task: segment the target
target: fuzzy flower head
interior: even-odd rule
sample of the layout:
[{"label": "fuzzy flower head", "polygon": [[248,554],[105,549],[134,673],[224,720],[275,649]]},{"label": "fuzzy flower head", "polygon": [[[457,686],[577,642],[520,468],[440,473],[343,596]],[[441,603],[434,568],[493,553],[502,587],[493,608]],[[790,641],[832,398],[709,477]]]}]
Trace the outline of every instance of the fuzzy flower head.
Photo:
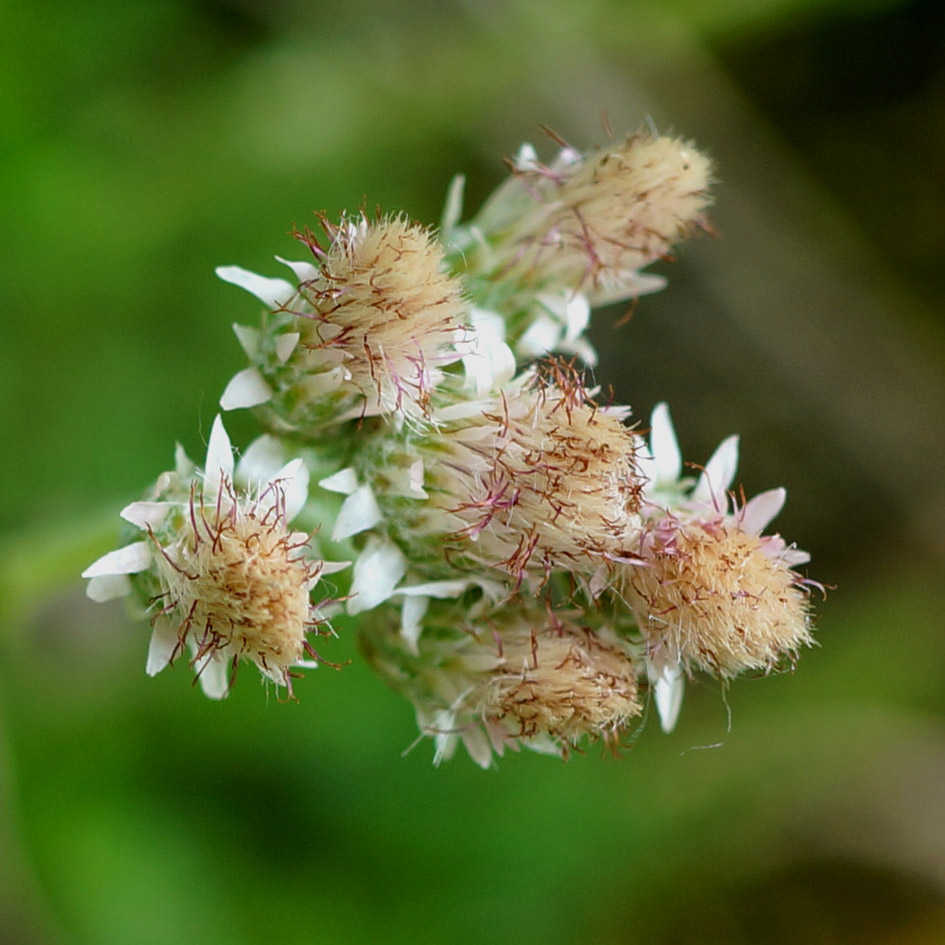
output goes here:
[{"label": "fuzzy flower head", "polygon": [[532,149],[525,145],[512,165],[513,177],[495,193],[473,222],[471,233],[480,237],[481,247],[475,264],[493,279],[514,281],[533,290],[579,289],[595,306],[661,288],[663,280],[638,273],[641,268],[668,255],[673,246],[705,224],[704,212],[709,202],[710,162],[691,143],[670,137],[638,134],[584,156],[565,145],[552,165],[541,165]]},{"label": "fuzzy flower head", "polygon": [[220,699],[227,694],[241,659],[254,663],[264,677],[291,691],[295,667],[309,666],[316,657],[306,636],[323,621],[310,601],[310,592],[323,571],[323,562],[311,560],[307,534],[290,531],[288,523],[306,501],[307,475],[300,459],[287,465],[268,481],[243,493],[235,488],[232,450],[219,417],[211,435],[205,469],[197,472],[181,453],[176,471],[161,476],[151,499],[128,506],[121,516],[143,532],[145,537],[99,559],[85,573],[92,599],[102,600],[134,593],[152,615],[153,630],[146,671],[153,676],[189,648],[191,663],[207,695]]},{"label": "fuzzy flower head", "polygon": [[786,661],[793,662],[802,646],[810,644],[809,599],[800,576],[787,565],[780,555],[784,543],[745,530],[737,516],[709,519],[664,519],[649,532],[643,546],[644,565],[626,569],[626,591],[636,611],[652,660],[701,669],[726,679],[745,671],[770,671]]},{"label": "fuzzy flower head", "polygon": [[563,745],[573,744],[585,736],[614,738],[630,718],[640,713],[635,669],[626,651],[615,639],[593,633],[589,628],[550,625],[537,629],[518,627],[500,637],[501,661],[489,676],[480,696],[481,713],[492,724],[500,724],[518,739],[545,735]]},{"label": "fuzzy flower head", "polygon": [[781,488],[765,492],[739,506],[729,494],[738,459],[737,439],[729,438],[716,451],[696,480],[683,477],[681,458],[667,408],[661,404],[654,411],[648,451],[641,451],[641,468],[647,477],[642,508],[644,523],[637,549],[641,561],[621,567],[617,589],[631,606],[645,640],[649,667],[664,728],[672,728],[680,702],[683,675],[699,668],[725,680],[745,671],[767,672],[795,660],[800,649],[811,643],[808,582],[792,566],[808,561],[808,554],[786,544],[780,536],[761,534],[783,505],[787,493]]},{"label": "fuzzy flower head", "polygon": [[636,441],[623,422],[627,410],[597,406],[572,369],[552,364],[549,377],[532,373],[458,420],[444,424],[437,438],[414,443],[425,469],[425,485],[429,498],[409,521],[410,529],[439,536],[451,549],[489,567],[501,569],[520,582],[526,575],[540,580],[556,567],[585,574],[621,554],[638,532],[641,484],[635,465]]},{"label": "fuzzy flower head", "polygon": [[[488,768],[494,755],[524,747],[544,753],[566,755],[572,747],[585,740],[603,740],[615,746],[629,722],[641,713],[637,682],[638,669],[631,646],[604,626],[591,630],[578,622],[575,614],[561,615],[548,612],[539,602],[515,600],[485,614],[452,618],[454,607],[445,604],[439,615],[448,626],[422,637],[414,658],[392,646],[393,638],[369,653],[377,669],[414,701],[420,731],[434,739],[436,764],[451,757],[461,741],[475,762]],[[437,624],[436,613],[427,622]]]},{"label": "fuzzy flower head", "polygon": [[335,226],[323,218],[326,246],[310,230],[296,235],[312,254],[313,262],[290,263],[298,284],[263,278],[233,266],[217,269],[219,276],[248,289],[273,307],[260,331],[239,328],[237,333],[253,364],[233,378],[221,401],[225,409],[267,403],[276,428],[311,435],[326,423],[360,416],[395,414],[416,420],[428,415],[430,395],[441,376],[441,367],[458,359],[467,318],[461,283],[444,272],[442,252],[427,229],[400,217],[369,220],[363,215]]}]

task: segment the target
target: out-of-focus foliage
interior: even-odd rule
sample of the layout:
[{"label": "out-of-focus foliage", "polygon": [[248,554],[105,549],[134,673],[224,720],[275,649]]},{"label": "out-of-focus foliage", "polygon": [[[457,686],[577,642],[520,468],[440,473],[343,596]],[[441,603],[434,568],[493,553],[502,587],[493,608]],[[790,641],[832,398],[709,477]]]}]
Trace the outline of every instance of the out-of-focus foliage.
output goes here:
[{"label": "out-of-focus foliage", "polygon": [[[321,4],[253,0],[51,3],[6,2],[0,34],[0,376],[6,461],[0,467],[0,942],[456,942],[940,942],[945,932],[945,725],[945,631],[931,518],[943,509],[937,492],[904,486],[940,436],[926,419],[941,394],[942,325],[929,314],[942,301],[943,190],[929,169],[942,159],[942,65],[921,59],[943,22],[928,3],[788,0],[775,4],[569,2]],[[842,585],[820,609],[820,647],[804,654],[796,675],[691,691],[679,731],[664,737],[651,719],[622,759],[510,757],[489,774],[461,762],[434,771],[426,744],[399,758],[415,735],[409,708],[368,673],[343,623],[334,655],[353,660],[339,673],[321,667],[298,685],[299,705],[277,705],[246,674],[227,703],[211,704],[192,691],[183,671],[145,679],[146,629],[84,601],[77,573],[112,542],[113,513],[170,463],[175,439],[199,456],[222,388],[242,359],[228,325],[247,316],[243,296],[213,278],[213,266],[229,262],[276,275],[272,252],[291,255],[290,227],[311,222],[311,210],[383,206],[434,222],[450,175],[464,170],[473,207],[503,174],[500,160],[544,123],[587,145],[606,111],[617,134],[651,116],[719,157],[721,238],[687,247],[662,296],[642,300],[629,327],[604,314],[597,332],[608,352],[599,374],[645,417],[654,401],[669,396],[690,459],[701,460],[723,435],[740,430],[747,493],[784,483],[791,495],[783,531],[814,552],[813,576]],[[734,251],[753,216],[767,214],[759,260],[785,253],[800,205],[791,174],[822,181],[809,200],[826,227],[816,270],[796,269],[798,324],[843,328],[837,361],[815,369],[764,330],[782,298],[740,291],[768,272]],[[852,266],[870,270],[871,297],[891,311],[898,344],[873,345],[881,315],[851,311],[844,282]],[[888,417],[875,380],[893,360],[904,379],[935,378],[901,417]],[[863,409],[862,429],[832,407],[830,379],[861,373],[862,389],[836,391]],[[857,91],[909,62],[911,81],[868,100]],[[248,442],[250,418],[232,417],[233,441]],[[896,43],[856,42],[879,23]],[[813,307],[810,285],[822,285],[835,310]],[[901,423],[915,448],[886,449]],[[694,83],[696,56],[720,84]],[[827,65],[833,70],[829,108],[818,97]],[[885,267],[872,266],[869,243],[884,249]],[[756,119],[767,108],[777,130]],[[921,36],[906,25],[924,15]]]}]

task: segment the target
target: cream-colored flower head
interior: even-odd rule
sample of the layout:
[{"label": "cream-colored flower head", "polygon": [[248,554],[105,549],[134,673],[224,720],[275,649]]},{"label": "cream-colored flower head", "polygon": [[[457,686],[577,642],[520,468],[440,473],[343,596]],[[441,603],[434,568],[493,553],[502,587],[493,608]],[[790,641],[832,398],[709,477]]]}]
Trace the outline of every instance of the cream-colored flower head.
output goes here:
[{"label": "cream-colored flower head", "polygon": [[247,289],[274,307],[260,332],[240,328],[237,333],[253,364],[231,380],[221,401],[225,409],[266,403],[277,427],[313,436],[324,423],[361,416],[393,413],[414,421],[428,415],[430,395],[441,375],[441,367],[459,358],[468,314],[460,282],[445,273],[442,251],[427,229],[400,217],[369,220],[363,216],[336,225],[321,220],[329,241],[324,248],[311,231],[298,235],[311,252],[314,262],[290,263],[298,284],[261,278],[236,267],[220,267],[218,275]]},{"label": "cream-colored flower head", "polygon": [[[615,746],[630,721],[641,713],[637,683],[638,666],[631,647],[605,626],[592,630],[578,623],[576,614],[560,615],[547,612],[539,601],[516,599],[487,614],[459,624],[467,628],[461,636],[436,634],[420,639],[413,671],[398,684],[415,703],[420,730],[435,739],[435,763],[450,758],[461,740],[475,762],[486,768],[507,748],[525,747],[541,752],[567,755],[569,749],[586,739],[607,741]],[[454,609],[447,603],[444,613]]]},{"label": "cream-colored flower head", "polygon": [[146,671],[154,676],[189,647],[193,666],[207,695],[220,699],[227,694],[240,660],[252,661],[266,678],[291,690],[296,667],[310,666],[317,658],[306,637],[322,620],[309,595],[325,568],[324,562],[312,559],[307,534],[290,531],[288,523],[305,502],[308,476],[301,459],[290,462],[267,481],[240,493],[234,485],[233,453],[219,417],[211,434],[206,464],[201,473],[179,452],[177,469],[160,477],[153,498],[126,506],[121,517],[144,532],[145,538],[101,557],[82,575],[91,579],[88,592],[93,599],[104,600],[137,592],[152,616],[153,632]]},{"label": "cream-colored flower head", "polygon": [[512,164],[513,178],[492,197],[473,223],[489,249],[482,251],[482,264],[493,278],[514,281],[537,290],[561,287],[584,292],[593,306],[661,288],[663,280],[638,273],[643,266],[668,255],[672,247],[703,225],[711,176],[711,162],[690,143],[673,137],[638,134],[584,156],[565,146],[552,166],[541,165],[532,149],[525,146]]},{"label": "cream-colored flower head", "polygon": [[437,439],[416,445],[424,460],[429,506],[419,514],[432,511],[427,529],[442,532],[452,548],[490,567],[500,568],[519,581],[528,574],[541,578],[556,567],[586,574],[612,558],[619,558],[638,533],[642,482],[635,465],[636,440],[624,424],[626,409],[598,407],[572,370],[555,364],[548,378],[533,373],[460,420],[444,424]]},{"label": "cream-colored flower head", "polygon": [[734,505],[730,491],[738,460],[738,440],[732,436],[722,443],[695,479],[683,476],[682,459],[666,404],[654,409],[648,446],[640,451],[639,464],[645,480],[642,510],[645,523],[637,546],[640,562],[621,565],[616,588],[632,608],[645,641],[649,674],[663,728],[671,730],[680,709],[684,676],[697,668],[726,679],[745,671],[768,671],[795,660],[800,648],[811,643],[808,582],[792,568],[810,557],[777,536],[761,534],[782,507],[787,495],[783,489],[768,490],[740,506]]},{"label": "cream-colored flower head", "polygon": [[615,738],[630,719],[640,713],[641,708],[637,698],[636,670],[627,650],[612,636],[576,626],[551,626],[536,628],[518,627],[500,637],[501,661],[489,676],[480,695],[480,710],[487,722],[500,724],[519,739],[547,735],[564,745],[575,743],[585,736]]},{"label": "cream-colored flower head", "polygon": [[681,521],[668,517],[652,529],[643,544],[643,566],[624,568],[625,594],[634,606],[652,661],[678,663],[687,669],[698,668],[727,679],[745,671],[770,671],[786,661],[793,661],[801,647],[810,644],[809,599],[799,576],[779,557],[784,543],[745,530],[737,517],[720,516],[713,519]]}]

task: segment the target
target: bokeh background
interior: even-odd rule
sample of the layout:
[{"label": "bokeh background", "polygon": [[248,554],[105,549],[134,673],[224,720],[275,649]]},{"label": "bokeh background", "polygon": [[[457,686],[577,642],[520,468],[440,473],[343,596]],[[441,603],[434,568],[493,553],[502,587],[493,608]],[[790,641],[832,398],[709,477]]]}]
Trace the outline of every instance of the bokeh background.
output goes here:
[{"label": "bokeh background", "polygon": [[[3,438],[0,492],[0,942],[21,945],[423,943],[940,943],[945,940],[945,537],[942,482],[945,404],[945,7],[937,0],[403,0],[154,0],[4,0],[0,8],[0,396]],[[598,314],[594,334],[604,356],[596,375],[645,420],[656,401],[670,400],[686,458],[698,462],[729,432],[742,433],[741,481],[749,493],[783,483],[791,496],[778,528],[814,554],[811,576],[837,587],[819,607],[818,642],[791,675],[690,688],[678,730],[666,737],[651,720],[619,759],[594,748],[566,764],[537,756],[508,757],[487,773],[462,757],[436,771],[428,744],[415,747],[412,711],[363,666],[346,623],[331,656],[353,660],[342,672],[310,672],[292,705],[279,704],[246,678],[222,705],[192,691],[185,669],[145,678],[146,628],[84,598],[78,572],[113,543],[118,511],[170,464],[176,439],[199,457],[224,383],[243,362],[229,324],[256,316],[251,299],[214,278],[212,266],[229,262],[277,275],[273,254],[292,255],[291,227],[312,222],[311,211],[380,206],[435,223],[450,176],[465,171],[471,208],[503,177],[502,159],[528,138],[550,153],[540,122],[582,147],[646,123],[696,139],[718,162],[716,231],[680,250],[666,292],[643,299],[626,325],[620,308]],[[228,420],[235,443],[249,442],[251,418]]]}]

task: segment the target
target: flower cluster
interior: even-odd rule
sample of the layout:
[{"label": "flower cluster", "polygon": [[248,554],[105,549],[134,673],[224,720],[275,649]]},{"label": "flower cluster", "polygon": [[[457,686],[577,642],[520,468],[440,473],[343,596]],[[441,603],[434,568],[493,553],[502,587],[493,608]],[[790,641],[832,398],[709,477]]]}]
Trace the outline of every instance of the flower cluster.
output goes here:
[{"label": "flower cluster", "polygon": [[[733,497],[737,439],[727,439],[695,478],[686,476],[666,405],[655,409],[647,436],[630,422],[630,407],[602,403],[581,372],[597,358],[585,333],[593,306],[656,291],[665,280],[642,270],[706,224],[711,164],[692,144],[673,138],[639,133],[584,156],[565,144],[547,166],[527,145],[510,164],[511,174],[471,221],[461,221],[462,178],[453,182],[439,233],[399,216],[319,218],[320,231],[296,233],[306,258],[285,263],[293,279],[268,278],[231,265],[217,270],[220,277],[252,293],[265,307],[258,325],[235,327],[249,364],[236,373],[220,398],[223,410],[252,408],[265,431],[236,462],[220,417],[214,423],[205,464],[198,470],[179,448],[175,469],[160,476],[148,497],[123,509],[127,541],[85,571],[93,600],[127,597],[154,626],[146,669],[153,674],[185,655],[208,696],[224,697],[244,659],[290,695],[298,671],[321,661],[309,638],[343,613],[356,619],[362,650],[375,670],[413,703],[421,735],[434,739],[436,761],[451,757],[460,742],[479,765],[520,746],[562,755],[589,739],[617,747],[652,703],[666,731],[677,722],[685,680],[702,671],[725,682],[742,672],[769,672],[792,663],[811,639],[807,581],[795,570],[808,556],[763,531],[785,501],[780,488],[746,501]],[[346,550],[347,561],[326,561],[327,541]]]}]

